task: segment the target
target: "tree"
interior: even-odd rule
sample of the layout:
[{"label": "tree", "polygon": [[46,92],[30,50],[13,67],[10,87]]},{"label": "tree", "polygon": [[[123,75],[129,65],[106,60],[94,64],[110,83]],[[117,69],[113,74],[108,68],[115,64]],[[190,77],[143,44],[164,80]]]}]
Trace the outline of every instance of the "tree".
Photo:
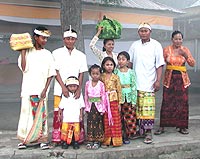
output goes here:
[{"label": "tree", "polygon": [[[78,35],[78,39],[76,44],[78,49],[84,52],[84,41],[83,37],[82,20],[82,9],[81,0],[61,0],[61,9],[60,14],[61,22],[61,26],[62,34],[67,28],[68,30],[70,24],[74,30],[75,29],[76,30]],[[109,5],[111,4],[115,5],[119,5],[124,0],[101,0],[101,3],[104,4]]]},{"label": "tree", "polygon": [[61,9],[60,14],[61,22],[61,26],[62,34],[65,30],[69,29],[70,24],[71,25],[73,29],[77,31],[78,39],[76,45],[78,50],[84,51],[84,42],[83,38],[82,23],[82,13],[81,0],[61,0]]}]

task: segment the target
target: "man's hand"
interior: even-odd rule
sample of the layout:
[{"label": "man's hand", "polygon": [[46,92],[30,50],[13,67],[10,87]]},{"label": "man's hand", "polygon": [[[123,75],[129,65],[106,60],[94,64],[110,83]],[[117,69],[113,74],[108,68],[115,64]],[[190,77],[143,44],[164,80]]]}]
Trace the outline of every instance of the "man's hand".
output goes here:
[{"label": "man's hand", "polygon": [[160,82],[159,81],[155,81],[154,85],[153,86],[155,92],[159,91],[160,87]]}]

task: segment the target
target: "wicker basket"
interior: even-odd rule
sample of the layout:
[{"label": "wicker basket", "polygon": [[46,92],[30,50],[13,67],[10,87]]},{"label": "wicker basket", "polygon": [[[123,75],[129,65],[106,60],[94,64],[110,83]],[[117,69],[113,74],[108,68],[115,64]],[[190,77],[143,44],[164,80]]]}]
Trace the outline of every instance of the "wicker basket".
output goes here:
[{"label": "wicker basket", "polygon": [[31,35],[28,33],[23,33],[21,34],[12,34],[10,38],[10,46],[12,50],[17,51],[24,49],[28,49],[33,47],[32,38],[31,40]]}]

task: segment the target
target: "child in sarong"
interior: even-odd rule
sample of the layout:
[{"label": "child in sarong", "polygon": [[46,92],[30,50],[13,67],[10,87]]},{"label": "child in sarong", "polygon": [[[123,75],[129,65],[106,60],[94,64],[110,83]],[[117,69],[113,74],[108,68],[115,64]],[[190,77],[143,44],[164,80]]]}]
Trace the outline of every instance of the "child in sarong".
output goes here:
[{"label": "child in sarong", "polygon": [[101,67],[95,64],[89,68],[89,73],[92,79],[86,82],[85,89],[85,111],[87,114],[87,138],[88,142],[86,146],[86,149],[97,149],[100,147],[101,141],[102,143],[104,138],[103,119],[103,114],[105,113],[106,109],[106,94],[105,90],[104,83],[100,81],[101,71]]},{"label": "child in sarong", "polygon": [[102,76],[101,79],[105,86],[108,102],[107,110],[104,115],[104,129],[105,131],[104,136],[104,140],[102,144],[102,147],[105,148],[111,145],[115,147],[117,146],[121,146],[122,144],[122,135],[120,111],[121,111],[120,104],[122,104],[122,96],[120,80],[118,76],[119,75],[114,74],[114,69],[116,65],[112,57],[105,57],[103,61],[101,66],[103,70]]},{"label": "child in sarong", "polygon": [[74,94],[77,90],[79,86],[79,82],[77,78],[73,76],[69,76],[71,77],[68,77],[65,83],[66,86],[69,92],[69,97],[67,98],[63,95],[59,105],[59,119],[62,120],[61,136],[62,146],[63,149],[67,149],[70,144],[72,144],[74,149],[79,149],[79,144],[78,142],[80,138],[80,121],[82,121],[83,117],[83,109],[85,106],[84,101],[82,96],[79,97],[81,98],[76,99],[74,98]]},{"label": "child in sarong", "polygon": [[136,116],[135,107],[137,100],[137,94],[136,81],[136,77],[135,73],[132,69],[128,68],[128,65],[130,58],[129,54],[125,51],[123,51],[119,53],[117,57],[118,61],[118,67],[115,72],[119,76],[121,84],[122,90],[122,99],[123,103],[121,106],[122,127],[123,138],[123,142],[124,144],[128,144],[130,143],[129,138],[134,137],[136,134]]}]

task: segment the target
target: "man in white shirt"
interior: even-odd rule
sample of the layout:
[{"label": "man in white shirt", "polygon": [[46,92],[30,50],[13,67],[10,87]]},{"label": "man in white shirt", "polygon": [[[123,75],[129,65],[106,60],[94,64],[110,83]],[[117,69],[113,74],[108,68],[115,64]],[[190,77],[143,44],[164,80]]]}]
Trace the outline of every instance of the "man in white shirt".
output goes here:
[{"label": "man in white shirt", "polygon": [[70,27],[71,28],[64,32],[63,39],[65,46],[57,49],[53,51],[53,56],[55,60],[56,70],[57,75],[56,78],[54,88],[54,117],[53,124],[52,141],[58,143],[61,141],[60,138],[60,128],[61,124],[58,120],[58,108],[61,98],[62,93],[65,97],[69,97],[69,92],[66,88],[64,84],[64,81],[70,76],[74,76],[78,78],[79,82],[79,86],[77,91],[75,92],[74,97],[76,99],[80,97],[81,93],[82,86],[84,74],[84,72],[88,71],[86,56],[85,54],[75,48],[75,43],[77,39],[77,33]]},{"label": "man in white shirt", "polygon": [[138,97],[136,111],[136,116],[139,128],[139,134],[143,136],[144,134],[145,136],[144,143],[152,143],[152,135],[151,130],[153,129],[155,114],[155,92],[159,90],[160,88],[160,84],[162,73],[163,65],[165,64],[163,56],[163,50],[161,44],[157,41],[151,38],[150,39],[151,31],[151,26],[147,23],[141,23],[138,28],[138,33],[140,37],[140,40],[134,42],[131,46],[129,50],[130,58],[130,63],[131,67],[135,70],[137,79],[136,84],[137,82]]}]

